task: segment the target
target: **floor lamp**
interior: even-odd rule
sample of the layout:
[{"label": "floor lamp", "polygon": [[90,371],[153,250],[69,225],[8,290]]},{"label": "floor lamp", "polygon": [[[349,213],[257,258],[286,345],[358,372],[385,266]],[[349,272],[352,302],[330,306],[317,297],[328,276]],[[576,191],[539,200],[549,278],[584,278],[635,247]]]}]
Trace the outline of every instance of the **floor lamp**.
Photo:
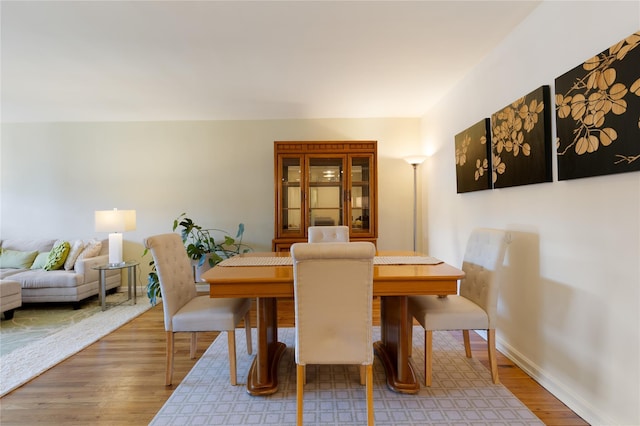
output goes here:
[{"label": "floor lamp", "polygon": [[417,167],[427,158],[423,156],[412,156],[410,157],[406,157],[405,161],[413,167],[414,188],[413,199],[413,251],[416,252],[417,250],[416,244],[417,240]]}]

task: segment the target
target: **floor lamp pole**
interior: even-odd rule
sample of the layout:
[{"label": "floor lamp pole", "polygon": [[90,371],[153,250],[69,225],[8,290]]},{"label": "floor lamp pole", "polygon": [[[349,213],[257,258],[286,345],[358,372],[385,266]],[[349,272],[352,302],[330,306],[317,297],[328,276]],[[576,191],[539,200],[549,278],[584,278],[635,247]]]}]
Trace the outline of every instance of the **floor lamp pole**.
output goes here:
[{"label": "floor lamp pole", "polygon": [[418,164],[414,163],[412,164],[413,170],[413,177],[414,181],[413,183],[414,187],[413,200],[413,250],[415,253],[417,249],[416,245],[417,239],[417,168]]},{"label": "floor lamp pole", "polygon": [[406,157],[405,161],[413,167],[413,251],[416,252],[417,250],[417,167],[427,158],[423,156],[413,156],[411,157]]}]

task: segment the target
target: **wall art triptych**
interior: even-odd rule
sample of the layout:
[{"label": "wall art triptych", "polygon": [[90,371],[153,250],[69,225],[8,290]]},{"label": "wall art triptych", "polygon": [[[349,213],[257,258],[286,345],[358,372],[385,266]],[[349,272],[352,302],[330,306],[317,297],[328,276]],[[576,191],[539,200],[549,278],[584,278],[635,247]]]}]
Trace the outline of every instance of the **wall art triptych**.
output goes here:
[{"label": "wall art triptych", "polygon": [[[555,79],[556,149],[559,180],[563,180],[635,171],[640,171],[640,30]],[[552,181],[551,102],[549,86],[542,86],[470,127],[454,136],[457,188],[458,193],[539,183]]]}]

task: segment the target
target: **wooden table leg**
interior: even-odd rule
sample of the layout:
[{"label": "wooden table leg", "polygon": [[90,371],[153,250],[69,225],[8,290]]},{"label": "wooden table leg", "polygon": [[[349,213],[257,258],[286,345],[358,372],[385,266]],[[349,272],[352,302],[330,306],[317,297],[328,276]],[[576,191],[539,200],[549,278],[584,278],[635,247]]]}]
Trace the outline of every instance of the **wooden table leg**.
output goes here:
[{"label": "wooden table leg", "polygon": [[393,391],[400,393],[413,394],[419,392],[420,386],[409,360],[409,348],[412,343],[409,339],[411,335],[410,331],[411,323],[409,319],[407,296],[383,296],[381,300],[381,341],[374,342],[374,349],[378,357],[382,361],[386,374],[388,387]]},{"label": "wooden table leg", "polygon": [[257,306],[257,345],[256,356],[250,368],[247,381],[247,390],[250,395],[268,395],[277,392],[277,370],[280,358],[286,347],[285,343],[278,342],[277,329],[277,298],[257,298],[256,308]]}]

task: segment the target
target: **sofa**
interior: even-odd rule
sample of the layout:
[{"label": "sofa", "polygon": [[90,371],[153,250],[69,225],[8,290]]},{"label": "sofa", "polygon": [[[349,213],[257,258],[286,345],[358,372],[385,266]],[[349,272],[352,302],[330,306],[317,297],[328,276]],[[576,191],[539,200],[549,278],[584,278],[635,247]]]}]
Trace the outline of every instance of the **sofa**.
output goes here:
[{"label": "sofa", "polygon": [[[73,303],[74,308],[78,308],[84,299],[99,294],[99,271],[92,268],[108,262],[108,240],[63,240],[43,239],[29,240],[7,239],[0,241],[0,280],[17,281],[21,285],[21,303],[66,302]],[[121,270],[107,270],[106,275],[106,290],[121,287]]]},{"label": "sofa", "polygon": [[14,310],[18,308],[22,305],[21,292],[21,287],[19,281],[5,280],[0,280],[0,313],[4,314],[4,319],[12,319],[13,317]]}]

